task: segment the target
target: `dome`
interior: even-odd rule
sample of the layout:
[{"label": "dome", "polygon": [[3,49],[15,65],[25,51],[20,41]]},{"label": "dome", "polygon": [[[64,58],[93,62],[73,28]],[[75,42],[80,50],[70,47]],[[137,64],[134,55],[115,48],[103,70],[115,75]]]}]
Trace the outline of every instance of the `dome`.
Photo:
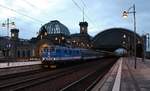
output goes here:
[{"label": "dome", "polygon": [[69,36],[70,34],[70,33],[67,27],[58,21],[56,20],[52,21],[51,21],[43,25],[40,29],[40,31],[43,31],[43,29],[47,31],[48,34],[63,34]]}]

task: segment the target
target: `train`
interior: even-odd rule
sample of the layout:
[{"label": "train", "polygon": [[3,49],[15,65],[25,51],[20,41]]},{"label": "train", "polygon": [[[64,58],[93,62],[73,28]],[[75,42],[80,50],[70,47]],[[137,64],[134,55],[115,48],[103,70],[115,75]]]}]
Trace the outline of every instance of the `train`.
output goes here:
[{"label": "train", "polygon": [[98,59],[104,57],[105,52],[96,51],[91,49],[79,48],[74,48],[62,46],[50,46],[52,47],[43,48],[41,58],[42,62],[42,66],[45,68],[55,68],[59,66],[62,66],[67,64],[71,65],[69,64],[74,64],[79,63],[86,62],[86,61]]}]

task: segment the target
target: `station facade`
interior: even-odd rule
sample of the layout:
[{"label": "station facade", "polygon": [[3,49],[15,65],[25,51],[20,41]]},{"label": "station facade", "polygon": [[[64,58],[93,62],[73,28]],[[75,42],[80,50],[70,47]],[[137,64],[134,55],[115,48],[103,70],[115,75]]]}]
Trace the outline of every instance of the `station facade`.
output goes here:
[{"label": "station facade", "polygon": [[[113,52],[118,48],[123,48],[130,52],[131,55],[134,51],[134,32],[130,30],[122,28],[113,28],[105,30],[99,33],[94,37],[92,38],[88,33],[88,23],[86,22],[81,22],[79,23],[80,31],[79,33],[72,34],[71,35],[69,29],[63,24],[61,23],[57,20],[53,20],[43,25],[39,30],[39,32],[37,36],[36,37],[32,37],[30,40],[24,39],[19,38],[19,29],[11,29],[11,37],[5,36],[7,37],[0,37],[0,57],[7,58],[29,59],[30,58],[40,58],[41,56],[42,49],[46,47],[58,45],[70,47],[74,48],[83,48],[99,50],[111,51]],[[147,50],[143,49],[145,48],[146,42],[140,35],[136,34],[136,51],[139,56],[142,55],[146,55],[142,53]]]},{"label": "station facade", "polygon": [[92,46],[91,38],[92,39],[88,33],[88,23],[86,22],[81,22],[79,23],[80,29],[80,33],[72,34],[70,34],[70,32],[68,28],[63,24],[61,23],[57,20],[53,20],[43,25],[39,30],[38,36],[36,37],[31,38],[30,40],[24,39],[19,38],[19,29],[11,29],[11,37],[5,36],[7,37],[0,37],[0,53],[1,57],[6,58],[15,58],[22,59],[34,58],[39,58],[41,55],[42,49],[46,47],[48,47],[54,45],[58,45],[71,47],[86,48],[92,48],[93,44]]}]

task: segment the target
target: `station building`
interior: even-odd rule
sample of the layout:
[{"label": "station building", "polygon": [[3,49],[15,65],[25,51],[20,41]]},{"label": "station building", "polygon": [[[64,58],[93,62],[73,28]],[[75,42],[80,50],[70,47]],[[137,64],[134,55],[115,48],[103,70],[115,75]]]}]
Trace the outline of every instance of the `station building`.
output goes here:
[{"label": "station building", "polygon": [[[46,47],[59,45],[64,46],[75,48],[83,48],[101,50],[109,51],[113,52],[118,48],[123,48],[129,51],[127,52],[132,55],[135,49],[133,43],[134,45],[134,32],[130,30],[123,28],[113,28],[107,29],[99,33],[93,38],[88,34],[88,23],[84,21],[79,23],[80,31],[79,33],[71,34],[70,33],[69,29],[63,24],[57,20],[54,20],[47,23],[42,26],[41,27],[37,36],[36,37],[32,37],[30,40],[24,39],[19,38],[19,29],[11,29],[11,35],[10,37],[6,36],[0,36],[0,58],[12,58],[23,59],[36,58],[40,58],[42,50]],[[142,38],[140,35],[136,34],[136,54],[138,54],[137,56],[145,55],[149,57],[150,53],[146,52],[146,44],[148,44],[150,43],[147,43],[147,39]],[[123,37],[126,36],[125,38]]]},{"label": "station building", "polygon": [[24,39],[19,38],[19,29],[11,29],[11,35],[10,37],[6,36],[1,36],[0,39],[0,56],[4,58],[12,58],[25,59],[34,58],[39,58],[41,55],[42,49],[49,46],[54,45],[58,45],[71,47],[86,48],[92,48],[92,44],[91,40],[92,38],[88,33],[88,23],[86,22],[81,22],[79,23],[80,29],[80,33],[72,34],[70,34],[70,32],[68,28],[63,24],[61,23],[57,20],[53,20],[45,24],[39,29],[39,33],[38,33],[37,37],[32,37],[30,40]]}]

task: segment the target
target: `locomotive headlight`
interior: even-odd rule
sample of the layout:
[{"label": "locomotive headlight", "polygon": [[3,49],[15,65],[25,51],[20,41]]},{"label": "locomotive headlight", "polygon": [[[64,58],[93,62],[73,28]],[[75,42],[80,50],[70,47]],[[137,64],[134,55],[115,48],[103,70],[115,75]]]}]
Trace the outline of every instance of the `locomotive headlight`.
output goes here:
[{"label": "locomotive headlight", "polygon": [[51,58],[52,61],[56,59],[55,58]]},{"label": "locomotive headlight", "polygon": [[46,60],[44,59],[46,58],[42,58],[42,61]]}]

